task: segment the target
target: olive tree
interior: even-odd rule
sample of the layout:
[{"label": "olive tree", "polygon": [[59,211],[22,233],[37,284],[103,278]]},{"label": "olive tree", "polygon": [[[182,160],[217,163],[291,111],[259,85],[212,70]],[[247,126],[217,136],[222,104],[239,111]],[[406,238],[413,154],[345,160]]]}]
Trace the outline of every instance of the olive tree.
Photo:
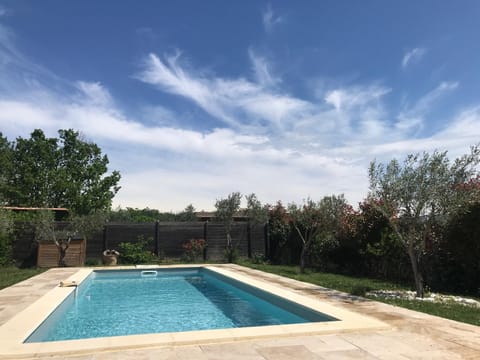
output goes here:
[{"label": "olive tree", "polygon": [[289,204],[288,211],[292,225],[296,231],[302,243],[302,248],[300,256],[300,270],[303,274],[305,270],[307,255],[315,243],[320,252],[336,246],[336,233],[340,225],[340,220],[347,207],[347,204],[343,195],[337,196],[326,196],[317,202],[309,198],[301,206],[294,203]]},{"label": "olive tree", "polygon": [[477,167],[480,162],[480,149],[477,145],[472,147],[470,152],[452,161],[447,157],[447,152],[434,151],[433,153],[411,154],[406,157],[401,165],[395,158],[386,165],[373,161],[370,165],[369,172],[370,191],[369,197],[375,200],[376,206],[387,218],[395,234],[401,242],[409,257],[414,278],[417,297],[423,297],[424,290],[423,275],[420,267],[422,255],[425,249],[425,241],[432,232],[432,226],[437,223],[447,221],[449,217],[461,210],[472,198],[472,191],[479,191],[474,187],[465,186],[478,175]]},{"label": "olive tree", "polygon": [[37,241],[53,241],[57,248],[59,255],[58,266],[62,267],[66,266],[65,259],[68,249],[73,238],[81,238],[86,240],[94,233],[101,230],[106,221],[106,215],[102,212],[98,212],[87,215],[72,215],[67,223],[61,226],[55,221],[53,212],[45,210],[39,212],[35,218],[34,222],[35,226],[35,234]]},{"label": "olive tree", "polygon": [[225,199],[221,199],[216,201],[215,205],[216,211],[216,217],[223,223],[226,237],[226,253],[228,261],[231,262],[234,260],[235,254],[235,249],[232,242],[231,233],[231,229],[233,224],[234,218],[235,213],[239,212],[241,200],[242,195],[238,192],[233,192]]}]

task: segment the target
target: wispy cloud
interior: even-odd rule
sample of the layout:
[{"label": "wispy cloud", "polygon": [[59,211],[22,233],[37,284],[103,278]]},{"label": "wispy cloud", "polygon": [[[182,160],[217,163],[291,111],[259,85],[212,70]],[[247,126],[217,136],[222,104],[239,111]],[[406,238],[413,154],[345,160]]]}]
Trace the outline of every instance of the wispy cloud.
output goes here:
[{"label": "wispy cloud", "polygon": [[268,87],[273,86],[280,82],[280,79],[272,75],[269,62],[263,57],[258,55],[251,49],[248,50],[249,56],[253,69],[255,77],[257,81],[260,85]]},{"label": "wispy cloud", "polygon": [[417,100],[411,107],[408,107],[399,113],[395,124],[395,128],[402,132],[409,133],[413,130],[417,132],[423,129],[425,116],[432,110],[440,98],[457,89],[460,83],[456,82],[442,82],[440,85]]},{"label": "wispy cloud", "polygon": [[104,107],[113,105],[113,100],[109,92],[101,83],[97,82],[93,82],[77,81],[75,85],[81,91],[84,100],[93,105],[98,106],[102,106]]},{"label": "wispy cloud", "polygon": [[[255,192],[261,200],[272,203],[280,199],[286,202],[299,201],[307,196],[318,197],[331,193],[343,193],[354,204],[367,194],[366,170],[370,159],[384,160],[416,151],[448,148],[454,155],[464,152],[480,137],[480,106],[460,110],[439,130],[433,133],[418,132],[418,128],[441,98],[459,87],[456,82],[444,82],[398,112],[387,111],[388,96],[396,90],[378,83],[357,83],[347,86],[326,84],[316,96],[295,96],[288,92],[265,58],[250,50],[251,69],[245,69],[245,77],[230,78],[205,72],[183,62],[180,53],[162,57],[152,54],[146,57],[136,78],[160,91],[178,96],[208,113],[217,125],[204,130],[181,127],[181,114],[167,103],[155,104],[142,104],[140,113],[125,112],[108,83],[81,80],[70,83],[31,61],[16,48],[13,34],[0,28],[0,49],[0,69],[0,88],[0,130],[11,139],[29,134],[34,128],[41,128],[52,137],[59,128],[74,128],[99,145],[109,156],[112,168],[122,172],[122,189],[113,201],[115,205],[158,208],[165,210],[180,210],[190,203],[200,209],[212,209],[215,200],[232,191]],[[148,123],[143,120],[146,116],[156,118]],[[12,86],[12,79],[23,79]]]},{"label": "wispy cloud", "polygon": [[324,99],[325,99],[326,103],[331,104],[338,111],[350,109],[354,107],[363,106],[370,104],[373,102],[378,102],[385,95],[389,93],[391,89],[379,86],[369,86],[367,87],[355,86],[348,88],[341,88],[332,90],[327,92]]},{"label": "wispy cloud", "polygon": [[426,53],[427,49],[422,47],[418,47],[413,49],[406,52],[403,57],[402,62],[401,64],[403,69],[405,69],[410,65],[420,62]]},{"label": "wispy cloud", "polygon": [[273,8],[272,7],[270,3],[267,6],[267,8],[263,13],[262,17],[264,28],[267,33],[271,33],[274,30],[275,26],[283,22],[284,18],[281,16],[274,14]]},{"label": "wispy cloud", "polygon": [[[179,62],[179,56],[168,56],[163,60],[154,54],[150,54],[144,63],[143,70],[136,76],[139,80],[153,85],[163,91],[181,96],[191,100],[211,115],[221,120],[230,126],[239,127],[247,125],[256,126],[262,125],[258,121],[274,124],[281,127],[290,121],[293,114],[297,114],[308,106],[308,102],[283,94],[274,92],[264,88],[262,84],[249,81],[243,78],[234,79],[216,78],[209,78],[202,76],[201,72],[190,71],[181,66]],[[272,75],[266,75],[265,71],[259,70],[263,81],[274,81]]]}]

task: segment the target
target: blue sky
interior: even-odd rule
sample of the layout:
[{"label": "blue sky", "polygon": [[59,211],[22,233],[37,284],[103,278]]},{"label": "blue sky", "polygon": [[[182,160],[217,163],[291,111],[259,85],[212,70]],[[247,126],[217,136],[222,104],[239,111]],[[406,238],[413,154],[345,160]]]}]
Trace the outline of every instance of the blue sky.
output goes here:
[{"label": "blue sky", "polygon": [[37,127],[54,137],[59,128],[75,128],[87,139],[98,144],[110,158],[110,168],[122,172],[121,189],[114,200],[114,206],[148,207],[177,212],[191,203],[198,209],[212,210],[215,200],[235,191],[256,194],[262,202],[299,202],[308,197],[319,199],[325,195],[343,193],[354,206],[368,194],[367,166],[372,159],[385,162],[413,152],[447,150],[452,157],[462,154],[480,139],[480,1],[272,1],[40,1],[0,1],[0,131],[10,139],[27,136]]}]

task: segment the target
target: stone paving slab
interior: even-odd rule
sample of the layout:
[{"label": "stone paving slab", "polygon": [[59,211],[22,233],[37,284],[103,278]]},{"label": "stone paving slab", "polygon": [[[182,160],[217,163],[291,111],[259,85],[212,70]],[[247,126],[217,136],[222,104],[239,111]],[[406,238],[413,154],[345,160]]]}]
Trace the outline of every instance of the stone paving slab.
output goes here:
[{"label": "stone paving slab", "polygon": [[[82,355],[38,357],[34,359],[48,359],[105,360],[117,359],[202,360],[221,360],[240,359],[244,360],[323,359],[450,359],[480,359],[480,327],[461,323],[348,295],[340,292],[235,265],[222,265],[224,268],[255,279],[260,279],[303,295],[376,318],[392,326],[394,330],[353,332],[322,335],[284,337],[221,343],[147,348],[122,351],[95,353]],[[50,270],[6,289],[0,290],[0,325],[38,299],[60,282],[76,272],[79,268],[64,268]]]}]

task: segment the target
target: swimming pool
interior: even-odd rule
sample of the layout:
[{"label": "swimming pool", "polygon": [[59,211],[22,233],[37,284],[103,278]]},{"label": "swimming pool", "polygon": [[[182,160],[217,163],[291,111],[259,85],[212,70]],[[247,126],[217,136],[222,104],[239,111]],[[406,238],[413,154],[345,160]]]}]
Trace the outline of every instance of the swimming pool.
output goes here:
[{"label": "swimming pool", "polygon": [[94,271],[76,291],[69,295],[55,311],[27,338],[26,343],[141,334],[244,327],[292,324],[327,321],[337,321],[332,317],[315,311],[203,268],[180,269]]},{"label": "swimming pool", "polygon": [[[245,286],[251,287],[256,295],[268,294],[276,306],[277,301],[295,304],[301,309],[306,309],[338,319],[334,321],[321,321],[276,325],[252,326],[192,331],[168,332],[89,338],[57,341],[25,342],[37,328],[48,321],[55,309],[60,309],[65,300],[80,293],[91,275],[98,269],[82,268],[68,278],[61,269],[51,269],[37,278],[55,278],[58,282],[63,281],[80,283],[78,288],[56,286],[52,288],[22,311],[0,326],[0,357],[27,358],[38,356],[61,356],[69,354],[88,354],[106,351],[113,351],[151,347],[170,347],[174,346],[208,344],[282,337],[312,335],[360,330],[378,330],[391,328],[387,324],[359,313],[350,311],[329,301],[325,301],[315,297],[316,293],[321,294],[326,290],[319,287],[241,267],[237,265],[203,265],[194,267],[200,271],[208,271],[241,289]],[[177,265],[149,267],[148,271],[192,269],[192,266]],[[293,289],[308,289],[312,296],[301,295]],[[116,267],[120,270],[135,270],[135,267]],[[286,282],[290,284],[286,287],[282,284]]]}]

